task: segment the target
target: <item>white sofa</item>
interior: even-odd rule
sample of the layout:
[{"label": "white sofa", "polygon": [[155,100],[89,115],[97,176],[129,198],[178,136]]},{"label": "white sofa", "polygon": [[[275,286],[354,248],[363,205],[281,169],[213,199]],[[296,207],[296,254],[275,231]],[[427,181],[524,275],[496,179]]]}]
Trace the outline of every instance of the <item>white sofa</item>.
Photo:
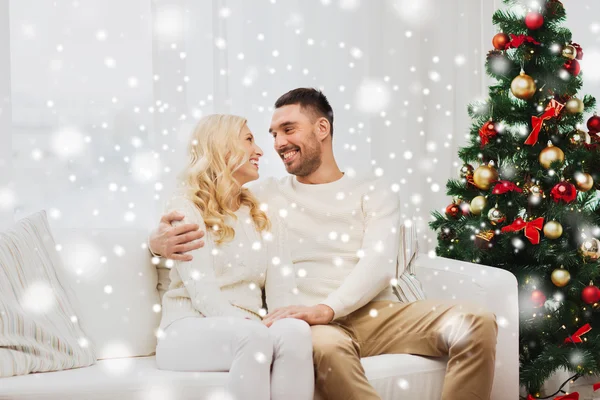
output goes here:
[{"label": "white sofa", "polygon": [[[113,230],[52,229],[69,279],[65,284],[71,286],[79,304],[80,323],[97,350],[99,361],[91,367],[5,378],[0,378],[0,399],[56,399],[165,400],[188,399],[226,400],[218,395],[228,372],[199,373],[163,371],[156,369],[153,353],[156,340],[156,328],[160,320],[159,294],[157,290],[157,271],[145,249],[146,229]],[[499,328],[495,377],[492,400],[518,399],[518,306],[517,283],[513,275],[504,270],[442,258],[433,258],[420,253],[416,261],[417,273],[429,298],[466,300],[483,305],[496,314]],[[383,399],[439,399],[445,373],[446,360],[410,355],[383,355],[362,359],[368,378]]]}]

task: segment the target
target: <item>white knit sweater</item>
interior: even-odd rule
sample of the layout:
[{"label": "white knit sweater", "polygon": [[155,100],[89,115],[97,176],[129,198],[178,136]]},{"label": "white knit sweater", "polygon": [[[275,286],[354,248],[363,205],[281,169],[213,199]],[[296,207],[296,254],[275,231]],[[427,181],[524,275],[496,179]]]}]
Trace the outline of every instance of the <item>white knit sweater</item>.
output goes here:
[{"label": "white knit sweater", "polygon": [[[164,330],[174,321],[186,317],[225,316],[248,317],[259,321],[263,305],[262,290],[265,289],[268,300],[267,306],[271,309],[297,303],[292,292],[297,292],[289,252],[286,246],[286,233],[279,225],[282,221],[276,216],[270,216],[272,227],[271,232],[261,234],[255,229],[247,206],[243,206],[236,212],[237,220],[229,219],[227,223],[235,229],[235,236],[233,241],[217,246],[208,231],[204,238],[205,244],[203,248],[192,251],[193,260],[188,262],[175,261],[169,273],[170,283],[162,301],[162,316],[160,329]],[[174,222],[174,226],[187,223],[197,223],[203,231],[207,231],[200,211],[190,200],[176,193],[165,206],[165,213],[176,210],[185,215],[184,220]]]},{"label": "white knit sweater", "polygon": [[281,216],[287,229],[292,262],[296,273],[296,283],[299,291],[296,301],[304,305],[326,304],[334,310],[334,318],[343,317],[373,300],[399,301],[390,284],[391,279],[395,278],[398,257],[400,222],[400,202],[398,194],[393,192],[389,183],[382,178],[352,177],[344,175],[340,180],[325,184],[301,184],[294,175],[278,180],[272,178],[259,181],[249,187],[258,198],[268,204],[270,214]]}]

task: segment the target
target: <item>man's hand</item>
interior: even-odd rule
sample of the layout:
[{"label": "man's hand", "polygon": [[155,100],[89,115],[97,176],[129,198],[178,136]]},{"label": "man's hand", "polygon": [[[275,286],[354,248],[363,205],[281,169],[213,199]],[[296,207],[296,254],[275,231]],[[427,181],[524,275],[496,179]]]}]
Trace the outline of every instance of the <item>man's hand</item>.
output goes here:
[{"label": "man's hand", "polygon": [[303,306],[290,306],[277,309],[267,315],[262,321],[268,328],[277,320],[285,318],[294,318],[304,320],[310,325],[325,325],[332,321],[334,315],[334,311],[330,307],[323,304],[319,304],[311,307]]},{"label": "man's hand", "polygon": [[189,254],[184,254],[190,251],[204,247],[204,241],[200,240],[204,235],[204,231],[199,230],[199,224],[186,224],[175,227],[172,226],[172,221],[179,221],[184,219],[184,215],[175,211],[173,211],[168,214],[162,216],[158,228],[151,233],[149,240],[149,247],[152,252],[168,259],[183,261],[191,261],[193,257]]}]

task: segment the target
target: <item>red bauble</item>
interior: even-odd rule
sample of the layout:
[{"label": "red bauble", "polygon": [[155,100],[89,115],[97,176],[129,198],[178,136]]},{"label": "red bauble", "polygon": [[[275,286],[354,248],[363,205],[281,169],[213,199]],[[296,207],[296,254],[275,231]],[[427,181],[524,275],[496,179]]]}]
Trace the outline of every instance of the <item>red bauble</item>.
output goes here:
[{"label": "red bauble", "polygon": [[532,30],[536,30],[542,27],[544,23],[544,18],[542,14],[538,12],[533,12],[533,11],[528,13],[525,19],[525,23],[528,29]]},{"label": "red bauble", "polygon": [[550,195],[557,204],[561,200],[566,203],[570,203],[575,200],[577,196],[577,192],[576,188],[572,183],[568,182],[560,182],[552,188]]},{"label": "red bauble", "polygon": [[546,300],[546,297],[542,291],[538,290],[534,290],[531,295],[531,300],[534,306],[534,308],[538,308],[543,306]]},{"label": "red bauble", "polygon": [[576,76],[580,73],[581,69],[580,63],[575,59],[567,61],[564,65],[564,67],[571,75]]},{"label": "red bauble", "polygon": [[493,38],[492,43],[495,49],[500,50],[505,50],[506,46],[510,41],[510,39],[508,35],[504,33],[497,33]]},{"label": "red bauble", "polygon": [[593,115],[587,122],[587,126],[589,130],[590,134],[594,134],[600,132],[600,116],[596,115]]},{"label": "red bauble", "polygon": [[449,205],[445,208],[445,213],[448,218],[455,218],[455,219],[460,217],[462,213],[460,208],[458,204],[453,203]]},{"label": "red bauble", "polygon": [[582,290],[582,299],[585,303],[589,304],[593,304],[598,302],[599,300],[600,302],[600,289],[593,285],[589,285]]}]

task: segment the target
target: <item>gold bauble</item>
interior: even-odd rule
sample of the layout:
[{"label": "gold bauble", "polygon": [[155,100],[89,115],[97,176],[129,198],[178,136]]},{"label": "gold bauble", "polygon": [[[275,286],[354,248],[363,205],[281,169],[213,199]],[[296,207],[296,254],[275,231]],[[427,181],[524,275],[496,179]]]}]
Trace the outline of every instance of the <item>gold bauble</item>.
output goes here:
[{"label": "gold bauble", "polygon": [[576,130],[567,135],[567,139],[571,145],[578,146],[588,143],[589,135],[587,132],[580,130]]},{"label": "gold bauble", "polygon": [[581,244],[580,248],[580,252],[584,259],[588,261],[594,261],[600,259],[600,240],[594,238],[590,238],[592,239],[587,239]]},{"label": "gold bauble", "polygon": [[511,91],[515,97],[524,100],[528,100],[532,98],[536,92],[536,85],[534,79],[524,73],[524,71],[521,71],[520,75],[514,78],[511,84]]},{"label": "gold bauble", "polygon": [[571,98],[573,99],[568,100],[565,105],[565,109],[568,113],[573,114],[582,113],[584,110],[584,104],[580,99],[576,98]]},{"label": "gold bauble", "polygon": [[564,162],[565,155],[563,151],[559,148],[555,146],[550,142],[548,142],[548,146],[541,151],[539,155],[539,161],[542,166],[546,169],[550,169],[552,163],[557,161]]},{"label": "gold bauble", "polygon": [[586,173],[578,172],[575,175],[575,179],[576,183],[575,184],[578,190],[582,192],[586,192],[590,190],[594,187],[594,182],[593,178],[590,174]]},{"label": "gold bauble", "polygon": [[551,279],[554,285],[558,287],[562,287],[566,286],[569,282],[571,278],[569,271],[561,267],[562,268],[558,268],[553,271],[551,275]]},{"label": "gold bauble", "polygon": [[549,221],[544,225],[543,230],[544,236],[549,239],[557,239],[561,236],[563,232],[563,228],[561,224],[559,222],[555,221]]},{"label": "gold bauble", "polygon": [[575,59],[577,55],[577,50],[574,46],[570,45],[566,45],[563,49],[562,52],[562,56],[571,60]]},{"label": "gold bauble", "polygon": [[486,207],[487,203],[487,199],[483,196],[475,196],[471,201],[470,206],[470,210],[472,214],[476,215],[480,215],[484,208]]},{"label": "gold bauble", "polygon": [[498,180],[498,173],[496,169],[491,165],[481,165],[474,171],[473,176],[473,180],[476,187],[482,190],[488,190],[494,182]]}]

